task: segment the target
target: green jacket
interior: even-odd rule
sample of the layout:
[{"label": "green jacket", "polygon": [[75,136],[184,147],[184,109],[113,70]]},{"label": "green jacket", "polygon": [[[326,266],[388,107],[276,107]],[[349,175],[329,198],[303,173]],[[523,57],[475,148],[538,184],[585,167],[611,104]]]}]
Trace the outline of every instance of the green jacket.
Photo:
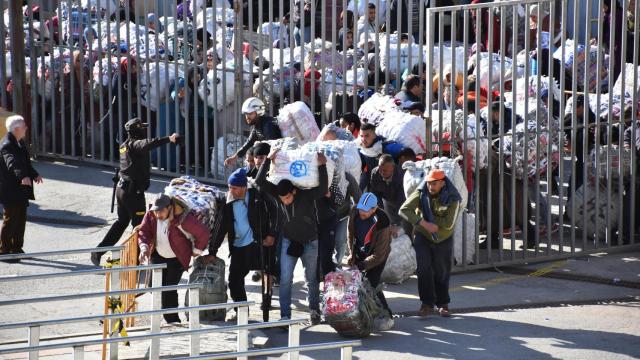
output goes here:
[{"label": "green jacket", "polygon": [[433,197],[427,193],[431,206],[436,224],[439,229],[436,234],[437,238],[435,241],[432,235],[421,226],[419,224],[423,217],[420,208],[420,198],[422,191],[420,188],[408,197],[400,209],[400,216],[414,226],[414,230],[433,242],[438,243],[451,237],[454,231],[456,220],[460,205],[460,201],[456,201],[447,206],[442,204],[438,197]]}]

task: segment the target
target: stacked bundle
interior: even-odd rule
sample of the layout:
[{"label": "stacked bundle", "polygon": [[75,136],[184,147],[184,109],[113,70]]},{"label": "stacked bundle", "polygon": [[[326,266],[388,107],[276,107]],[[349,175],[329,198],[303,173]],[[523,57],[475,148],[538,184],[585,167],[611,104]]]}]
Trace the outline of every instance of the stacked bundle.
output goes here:
[{"label": "stacked bundle", "polygon": [[[502,150],[506,156],[505,161],[508,168],[512,169],[515,175],[519,179],[523,179],[545,174],[547,170],[552,171],[558,166],[559,160],[559,133],[551,134],[557,136],[550,136],[548,129],[538,127],[535,121],[529,121],[517,124],[515,128],[515,133],[512,133],[513,129],[503,137],[501,144]],[[513,135],[515,135],[515,144],[513,141]],[[549,154],[549,144],[551,149]]]},{"label": "stacked bundle", "polygon": [[[380,41],[380,49],[385,49],[380,52],[380,63],[381,71],[386,72],[387,70],[392,73],[401,74],[406,70],[411,68],[414,64],[419,64],[421,60],[421,54],[419,45],[415,43],[406,43],[398,44],[396,39],[389,37],[389,44],[385,41]],[[386,51],[388,45],[388,53]]]},{"label": "stacked bundle", "polygon": [[376,298],[373,290],[366,279],[363,279],[361,273],[356,270],[330,272],[325,278],[323,296],[323,314],[328,324],[334,328],[340,335],[350,337],[365,337],[369,335],[374,325],[374,320],[380,311],[380,307],[376,302]]},{"label": "stacked bundle", "polygon": [[287,105],[281,109],[277,119],[279,127],[280,127],[283,137],[292,137],[297,139],[302,144],[315,140],[319,134],[320,131],[314,117],[309,108],[303,101],[298,101]]},{"label": "stacked bundle", "polygon": [[[469,213],[465,210],[463,210],[463,216],[458,217],[454,231],[454,259],[457,265],[461,265],[465,262],[468,264],[473,263],[475,255],[475,223],[476,221],[475,214]],[[467,250],[463,255],[463,248]]]},{"label": "stacked bundle", "polygon": [[382,121],[378,126],[376,130],[376,134],[384,137],[388,140],[392,140],[401,144],[405,147],[411,148],[417,154],[426,153],[426,124],[423,118],[399,111],[391,111],[385,113]]},{"label": "stacked bundle", "polygon": [[361,105],[358,111],[358,115],[363,122],[367,122],[376,125],[376,126],[380,124],[384,118],[385,113],[393,111],[400,111],[397,101],[391,96],[375,93],[366,101]]},{"label": "stacked bundle", "polygon": [[179,77],[184,77],[182,70],[176,69],[177,65],[173,63],[152,62],[147,64],[149,70],[140,74],[139,78],[140,90],[140,98],[143,105],[147,107],[152,111],[157,111],[161,103],[171,102],[171,98],[169,94],[170,89],[175,85],[177,73]]},{"label": "stacked bundle", "polygon": [[502,58],[500,54],[494,53],[482,52],[470,58],[469,67],[474,67],[474,73],[481,87],[492,90],[499,90],[501,85],[501,69],[504,65],[503,79],[510,79],[512,75],[512,71],[516,71],[519,77],[525,73],[523,69],[516,66],[514,68],[513,59],[506,57]]},{"label": "stacked bundle", "polygon": [[[567,74],[573,78],[577,82],[579,90],[591,92],[596,92],[598,84],[602,90],[608,87],[608,70],[605,64],[609,64],[609,56],[605,55],[600,64],[600,68],[598,68],[598,46],[589,46],[588,52],[583,44],[577,44],[577,53],[574,53],[574,40],[568,38],[564,44],[564,60],[562,57],[563,48],[558,48],[553,55],[554,58],[563,62]],[[588,73],[587,82],[585,88],[585,77]],[[587,57],[589,68],[586,68]],[[574,74],[574,63],[577,68]]]},{"label": "stacked bundle", "polygon": [[[588,175],[591,182],[596,182],[596,180],[606,180],[610,174],[613,181],[616,182],[621,178],[623,179],[628,178],[631,168],[631,149],[626,147],[621,147],[617,145],[603,145],[597,148],[597,154],[595,147],[590,154],[590,165],[588,168]],[[622,173],[620,173],[619,169],[620,165],[622,169]]]},{"label": "stacked bundle", "polygon": [[224,193],[215,187],[203,184],[188,176],[182,176],[171,181],[169,185],[165,188],[164,193],[174,199],[186,209],[191,212],[204,224],[210,229],[212,237],[215,225],[218,208],[217,200],[224,198]]},{"label": "stacked bundle", "polygon": [[[227,134],[226,136],[218,138],[216,145],[212,150],[210,165],[211,171],[214,177],[225,179],[230,173],[231,169],[224,166],[224,160],[241,148],[245,141],[245,139],[242,135],[236,134]],[[216,166],[216,159],[217,161],[217,169]],[[226,142],[226,149],[225,146],[225,140]]]},{"label": "stacked bundle", "polygon": [[215,70],[209,70],[206,79],[201,80],[198,89],[198,93],[201,99],[206,102],[209,107],[220,111],[233,102],[235,98],[235,82],[233,70],[229,68],[228,63],[226,70],[222,65],[218,65]]},{"label": "stacked bundle", "polygon": [[386,283],[399,284],[407,280],[415,273],[417,266],[416,253],[410,238],[406,234],[402,233],[397,237],[392,239],[391,244],[391,251],[385,265],[382,275],[382,281]]},{"label": "stacked bundle", "polygon": [[[456,110],[452,119],[451,111],[447,110],[442,111],[434,110],[432,113],[431,129],[434,143],[453,141],[454,145],[451,152],[452,157],[464,153],[469,154],[473,164],[474,169],[478,168],[481,169],[486,168],[488,164],[488,141],[482,128],[478,126],[478,122],[473,114],[468,114],[466,124],[466,131],[462,131],[465,127],[464,114],[464,110]],[[446,133],[449,133],[449,140],[442,136]],[[480,147],[476,150],[478,141],[475,137],[479,137],[479,141]],[[476,161],[476,151],[479,151],[479,157]],[[440,120],[440,115],[442,115],[442,123]]]},{"label": "stacked bundle", "polygon": [[435,168],[443,170],[448,178],[459,193],[462,199],[460,206],[461,209],[466,208],[468,199],[468,192],[463,175],[458,162],[463,158],[461,156],[454,159],[443,157],[434,157],[434,158],[416,162],[408,161],[403,164],[403,168],[405,172],[403,184],[406,197],[408,197],[415,191],[424,187],[424,179],[429,171]]}]

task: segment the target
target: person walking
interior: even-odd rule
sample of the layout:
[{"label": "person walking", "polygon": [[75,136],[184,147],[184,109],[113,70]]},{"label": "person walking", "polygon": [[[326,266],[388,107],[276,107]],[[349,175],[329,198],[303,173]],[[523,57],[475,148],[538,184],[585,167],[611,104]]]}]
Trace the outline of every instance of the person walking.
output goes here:
[{"label": "person walking", "polygon": [[[207,245],[209,240],[209,229],[191,212],[187,211],[174,202],[172,198],[164,194],[158,194],[150,210],[145,214],[138,232],[138,244],[140,251],[139,260],[140,264],[164,264],[168,266],[162,270],[162,286],[172,286],[178,284],[184,272],[188,270],[191,258],[200,255]],[[178,308],[178,291],[163,291],[161,297],[162,308]],[[179,313],[168,313],[162,315],[167,323],[180,323]]]},{"label": "person walking", "polygon": [[[145,192],[150,187],[150,151],[156,148],[171,142],[175,144],[179,141],[180,135],[175,133],[170,136],[160,138],[146,139],[146,131],[147,125],[137,118],[128,121],[125,126],[128,137],[121,145],[119,149],[120,158],[119,177],[116,189],[117,209],[117,219],[97,247],[106,247],[115,245],[119,240],[129,224],[134,228],[140,224],[146,211]],[[91,254],[91,262],[96,266],[100,266],[100,260],[104,252],[96,252]]]},{"label": "person walking", "polygon": [[[219,249],[226,236],[228,242],[231,259],[229,270],[228,285],[231,297],[234,302],[242,302],[247,300],[245,285],[245,278],[251,270],[263,270],[265,260],[274,262],[275,256],[265,256],[269,252],[273,251],[276,239],[276,227],[275,220],[270,217],[277,211],[271,202],[265,200],[257,188],[248,183],[247,174],[245,168],[239,168],[229,176],[228,183],[229,189],[227,201],[223,208],[221,225],[214,235],[213,241],[209,246],[209,255],[205,257],[205,263],[215,260]],[[262,303],[263,309],[271,305]],[[237,319],[237,308],[236,315],[230,321]],[[265,267],[272,269],[274,265]]]},{"label": "person walking", "polygon": [[414,247],[416,251],[418,284],[419,295],[422,303],[419,313],[421,317],[426,317],[432,312],[435,304],[440,315],[444,317],[450,317],[448,305],[450,301],[449,290],[449,281],[451,272],[453,245],[453,236],[456,220],[460,207],[461,197],[453,184],[441,169],[433,169],[427,174],[425,186],[415,191],[400,208],[400,215],[407,221],[414,226]]},{"label": "person walking", "polygon": [[[18,115],[8,116],[5,124],[7,129],[7,133],[0,142],[0,150],[2,157],[0,161],[0,202],[3,206],[3,222],[0,228],[0,255],[11,254],[19,254],[23,253],[24,236],[27,218],[27,208],[30,200],[35,200],[33,187],[34,183],[41,184],[43,179],[33,167],[30,158],[25,140],[28,128],[23,117]],[[17,262],[20,260],[8,260],[8,262]]]}]

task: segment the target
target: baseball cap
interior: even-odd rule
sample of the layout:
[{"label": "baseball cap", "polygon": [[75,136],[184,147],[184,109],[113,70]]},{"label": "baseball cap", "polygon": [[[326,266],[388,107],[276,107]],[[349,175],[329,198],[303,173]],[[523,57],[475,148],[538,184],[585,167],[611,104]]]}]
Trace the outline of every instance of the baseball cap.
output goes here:
[{"label": "baseball cap", "polygon": [[134,118],[126,122],[125,125],[125,130],[129,131],[138,129],[142,129],[146,128],[149,124],[144,123],[138,118]]},{"label": "baseball cap", "polygon": [[441,180],[445,180],[446,176],[444,171],[440,169],[433,169],[427,174],[426,179],[426,181],[429,182]]},{"label": "baseball cap", "polygon": [[171,198],[168,196],[164,194],[159,194],[155,199],[150,210],[153,211],[159,211],[164,209],[171,205]]},{"label": "baseball cap", "polygon": [[373,193],[367,192],[362,195],[357,205],[357,209],[360,210],[367,212],[374,208],[378,205],[378,201],[377,197]]}]

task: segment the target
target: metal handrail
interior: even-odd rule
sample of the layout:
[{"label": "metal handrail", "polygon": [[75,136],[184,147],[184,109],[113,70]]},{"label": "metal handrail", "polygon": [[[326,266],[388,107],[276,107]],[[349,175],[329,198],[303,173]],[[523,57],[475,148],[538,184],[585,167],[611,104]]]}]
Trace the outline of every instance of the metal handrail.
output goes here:
[{"label": "metal handrail", "polygon": [[191,335],[202,334],[216,332],[223,332],[241,330],[252,330],[266,328],[271,328],[285,326],[296,325],[307,322],[307,319],[294,319],[290,320],[283,320],[275,322],[250,324],[244,325],[238,325],[219,327],[202,328],[185,330],[179,330],[174,332],[160,333],[154,333],[150,334],[121,337],[80,341],[31,346],[0,349],[0,355],[15,353],[31,352],[73,347],[79,347],[137,341]]},{"label": "metal handrail", "polygon": [[202,284],[186,284],[182,285],[165,286],[157,287],[153,287],[138,289],[121,290],[104,292],[84,293],[55,296],[35,298],[28,298],[0,301],[0,306],[4,306],[27,303],[35,303],[39,302],[56,301],[70,300],[84,298],[90,298],[120,295],[135,294],[159,292],[177,290],[187,289],[202,288]]},{"label": "metal handrail", "polygon": [[[133,312],[127,312],[125,317],[139,317],[160,314],[169,314],[187,311],[201,311],[223,309],[227,309],[236,307],[256,305],[254,301],[246,301],[244,302],[226,303],[172,308],[168,308],[157,310],[153,310]],[[123,314],[101,314],[81,317],[44,320],[18,323],[0,324],[0,330],[38,326],[55,325],[69,323],[74,323],[97,320],[118,319],[123,317]]]},{"label": "metal handrail", "polygon": [[198,359],[205,359],[209,360],[218,359],[226,359],[238,357],[249,357],[270,355],[274,355],[292,352],[299,352],[324,350],[349,347],[362,346],[362,342],[359,340],[350,340],[352,341],[330,342],[331,343],[302,345],[287,347],[280,347],[265,349],[251,350],[243,352],[231,352],[196,356],[180,358],[175,358],[175,360]]},{"label": "metal handrail", "polygon": [[40,257],[46,257],[53,256],[74,254],[91,253],[114,251],[123,250],[125,246],[114,246],[110,247],[105,247],[91,248],[81,249],[67,250],[63,250],[44,252],[29,253],[21,254],[14,254],[0,255],[0,261],[9,260],[24,259]]},{"label": "metal handrail", "polygon": [[0,282],[15,281],[21,281],[54,278],[60,277],[77,276],[96,274],[102,274],[118,272],[134,271],[147,270],[162,269],[166,268],[166,264],[152,264],[148,265],[134,266],[122,267],[100,268],[85,270],[80,270],[67,272],[49,273],[25,275],[20,276],[18,275],[0,277]]}]

